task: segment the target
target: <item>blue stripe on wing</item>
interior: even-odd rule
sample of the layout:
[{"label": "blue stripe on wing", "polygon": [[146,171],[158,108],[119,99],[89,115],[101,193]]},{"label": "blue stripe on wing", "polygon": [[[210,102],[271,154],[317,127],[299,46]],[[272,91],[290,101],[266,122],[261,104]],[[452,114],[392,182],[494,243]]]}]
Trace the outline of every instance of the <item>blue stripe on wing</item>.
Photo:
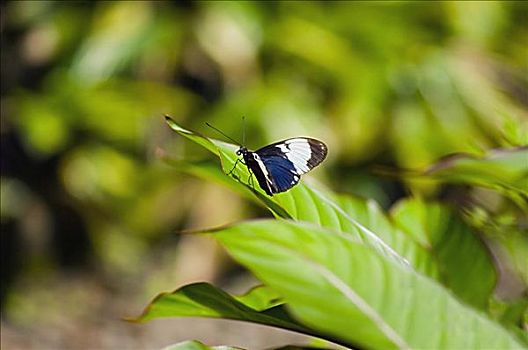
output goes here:
[{"label": "blue stripe on wing", "polygon": [[283,192],[287,190],[292,187],[299,182],[300,176],[296,172],[295,168],[292,162],[285,158],[277,155],[273,156],[268,155],[266,156],[261,156],[262,163],[263,162],[272,178],[272,182],[276,185],[277,189],[278,190],[273,192]]}]

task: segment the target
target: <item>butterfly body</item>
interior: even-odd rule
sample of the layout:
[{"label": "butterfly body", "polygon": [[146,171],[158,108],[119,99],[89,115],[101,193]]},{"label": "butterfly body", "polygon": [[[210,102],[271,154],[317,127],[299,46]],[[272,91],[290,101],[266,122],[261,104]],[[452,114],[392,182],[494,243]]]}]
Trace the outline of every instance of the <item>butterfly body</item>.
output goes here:
[{"label": "butterfly body", "polygon": [[250,151],[244,146],[240,147],[236,153],[243,158],[243,162],[249,170],[256,178],[261,188],[270,196],[274,194],[286,191],[298,183],[301,175],[309,171],[323,161],[327,154],[327,148],[325,144],[320,141],[310,138],[302,137],[298,137],[278,142],[264,147],[256,151]]}]

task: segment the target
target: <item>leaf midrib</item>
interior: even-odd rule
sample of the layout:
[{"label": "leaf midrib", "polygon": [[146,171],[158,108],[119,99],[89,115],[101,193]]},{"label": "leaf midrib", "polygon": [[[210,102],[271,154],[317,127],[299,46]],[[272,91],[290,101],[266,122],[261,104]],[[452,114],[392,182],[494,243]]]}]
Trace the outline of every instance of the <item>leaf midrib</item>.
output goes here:
[{"label": "leaf midrib", "polygon": [[[328,274],[319,274],[348,300],[366,315],[391,342],[400,349],[412,349],[388,323],[386,323],[382,316],[373,308],[360,296],[341,279],[323,265],[315,261],[308,256],[290,248],[286,247],[278,241],[270,241],[270,243],[275,243],[276,249],[282,251],[286,254],[291,255],[295,255],[316,270],[323,271]],[[260,278],[261,276],[260,271],[253,270],[253,272],[259,279],[266,280],[266,278]],[[356,303],[351,295],[355,295],[360,302]],[[334,282],[339,280],[338,284],[345,288],[339,288]],[[334,280],[327,278],[329,276],[333,276]],[[353,242],[356,244],[362,244],[362,242]],[[343,291],[348,289],[349,293]]]}]

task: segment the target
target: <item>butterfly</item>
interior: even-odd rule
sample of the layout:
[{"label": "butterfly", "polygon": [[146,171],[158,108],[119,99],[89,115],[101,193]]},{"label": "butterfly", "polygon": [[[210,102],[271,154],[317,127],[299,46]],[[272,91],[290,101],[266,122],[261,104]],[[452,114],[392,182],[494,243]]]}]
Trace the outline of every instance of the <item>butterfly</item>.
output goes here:
[{"label": "butterfly", "polygon": [[[235,141],[241,147],[236,151],[236,155],[243,158],[238,158],[230,172],[229,175],[233,172],[239,162],[245,165],[249,169],[251,179],[253,174],[257,178],[258,183],[268,196],[272,196],[277,193],[285,192],[297,184],[300,180],[300,176],[308,172],[318,165],[326,158],[328,150],[327,146],[322,142],[313,138],[303,137],[295,137],[271,144],[263,147],[255,151],[248,150],[246,146],[242,145]],[[219,130],[207,123],[205,123],[209,126],[219,132],[233,141],[234,140]]]}]

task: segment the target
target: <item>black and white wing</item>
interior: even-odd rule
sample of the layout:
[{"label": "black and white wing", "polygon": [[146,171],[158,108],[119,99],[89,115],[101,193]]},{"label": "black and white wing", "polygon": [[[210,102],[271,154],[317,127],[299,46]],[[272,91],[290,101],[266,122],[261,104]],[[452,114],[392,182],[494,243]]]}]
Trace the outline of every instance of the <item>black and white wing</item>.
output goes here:
[{"label": "black and white wing", "polygon": [[273,183],[272,190],[273,193],[283,192],[289,189],[298,183],[300,179],[300,175],[305,174],[323,161],[327,154],[327,146],[322,142],[311,138],[299,137],[278,142],[264,147],[254,152],[256,153],[266,168],[271,181]]}]

